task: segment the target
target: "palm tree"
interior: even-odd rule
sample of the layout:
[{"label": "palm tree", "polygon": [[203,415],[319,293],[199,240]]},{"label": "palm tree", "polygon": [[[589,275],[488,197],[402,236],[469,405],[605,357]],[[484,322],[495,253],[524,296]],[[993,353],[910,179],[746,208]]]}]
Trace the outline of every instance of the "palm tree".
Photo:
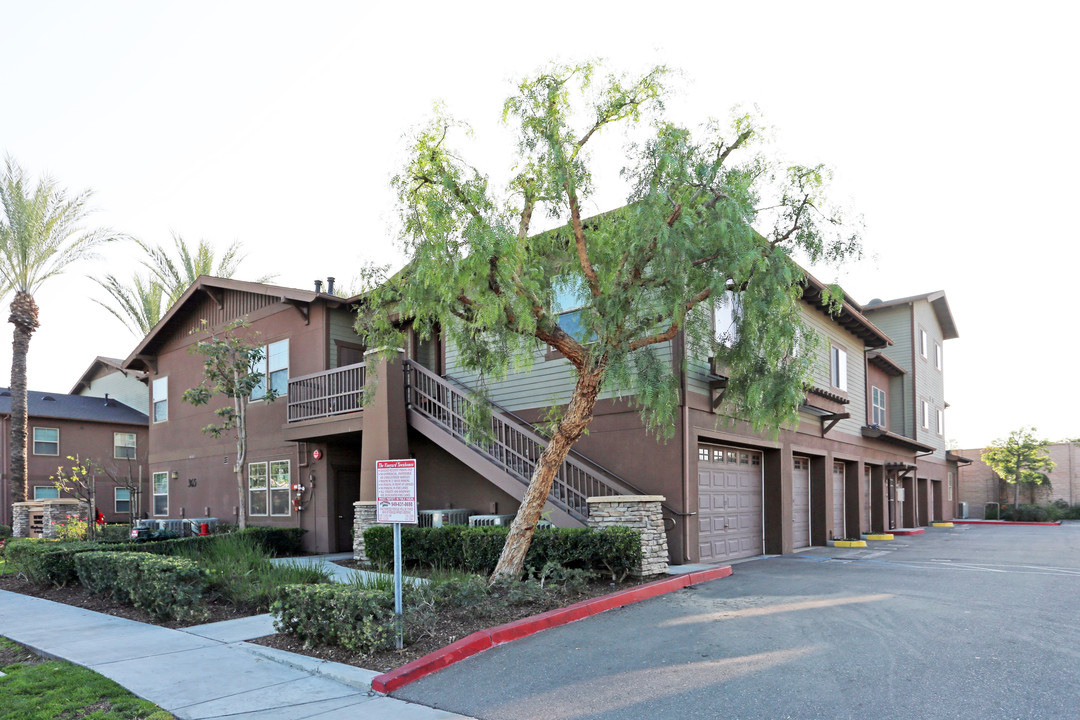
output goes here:
[{"label": "palm tree", "polygon": [[0,296],[14,291],[9,320],[14,326],[13,351],[11,377],[11,492],[15,500],[28,498],[29,490],[26,472],[27,426],[26,401],[26,361],[31,334],[39,327],[38,310],[33,295],[46,280],[61,273],[72,263],[92,257],[99,244],[117,239],[117,235],[106,229],[85,230],[82,225],[90,211],[88,204],[92,192],[88,190],[71,196],[50,177],[43,176],[33,189],[23,169],[8,155],[0,181],[0,203],[4,212],[0,219]]},{"label": "palm tree", "polygon": [[[172,306],[200,275],[211,275],[219,277],[233,277],[245,256],[241,253],[242,243],[235,241],[217,258],[213,247],[204,239],[192,248],[179,234],[173,233],[175,259],[163,245],[151,245],[143,241],[136,241],[146,255],[143,264],[148,271],[147,275],[135,274],[129,284],[121,283],[115,276],[106,275],[105,280],[93,278],[111,297],[111,304],[97,301],[139,337],[145,336],[157,323],[168,308]],[[255,282],[266,282],[274,276],[263,276]]]}]

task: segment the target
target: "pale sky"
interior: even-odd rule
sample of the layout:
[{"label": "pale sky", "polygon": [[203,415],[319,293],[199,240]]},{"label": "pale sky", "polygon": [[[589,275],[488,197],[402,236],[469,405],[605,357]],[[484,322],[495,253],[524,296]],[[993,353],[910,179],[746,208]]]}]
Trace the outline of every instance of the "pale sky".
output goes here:
[{"label": "pale sky", "polygon": [[[240,239],[249,254],[240,278],[276,273],[278,284],[307,288],[330,274],[346,284],[362,261],[402,263],[393,235],[394,205],[388,182],[403,158],[403,134],[424,119],[437,99],[476,130],[470,160],[495,176],[503,174],[511,147],[498,119],[512,83],[548,61],[605,57],[612,69],[639,70],[661,62],[684,73],[672,111],[688,123],[727,115],[732,105],[757,105],[774,129],[779,153],[803,163],[825,162],[835,170],[835,195],[850,202],[865,218],[865,259],[836,270],[814,268],[823,281],[838,280],[859,303],[945,289],[961,336],[945,344],[947,437],[976,448],[1024,424],[1053,439],[1080,435],[1073,413],[1080,395],[1072,372],[1077,351],[1075,287],[1080,255],[1074,211],[1080,155],[1076,138],[1079,9],[1069,3],[676,3],[466,3],[353,3],[0,1],[0,152],[12,154],[34,178],[46,171],[71,190],[95,189],[93,221],[152,242],[170,242],[170,232],[223,245]],[[66,393],[95,355],[127,356],[138,340],[89,298],[105,298],[87,274],[130,274],[137,266],[132,246],[112,246],[101,261],[75,268],[37,293],[42,325],[30,344],[29,387]],[[0,383],[10,376],[10,349],[0,343]],[[616,193],[594,202],[597,212],[621,204]]]}]

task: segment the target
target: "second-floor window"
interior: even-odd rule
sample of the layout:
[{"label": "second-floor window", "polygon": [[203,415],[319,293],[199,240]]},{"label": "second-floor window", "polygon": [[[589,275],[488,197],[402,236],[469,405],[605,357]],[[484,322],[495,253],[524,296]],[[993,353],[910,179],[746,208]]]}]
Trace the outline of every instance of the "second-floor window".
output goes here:
[{"label": "second-floor window", "polygon": [[136,456],[136,433],[114,433],[114,459],[134,459]]},{"label": "second-floor window", "polygon": [[153,423],[162,422],[168,420],[168,376],[155,379],[152,384],[153,406]]},{"label": "second-floor window", "polygon": [[926,331],[920,328],[919,331],[919,352],[922,358],[926,359],[928,356],[928,337]]},{"label": "second-floor window", "polygon": [[59,456],[59,428],[33,427],[33,455]]},{"label": "second-floor window", "polygon": [[285,339],[268,345],[263,348],[263,358],[256,364],[255,369],[263,374],[263,379],[252,393],[251,399],[256,400],[265,397],[267,387],[274,391],[279,397],[287,394],[288,388],[289,366],[289,340]]},{"label": "second-floor window", "polygon": [[886,392],[879,388],[873,385],[872,390],[872,424],[882,428],[887,427],[886,410]]},{"label": "second-floor window", "polygon": [[940,437],[944,435],[944,413],[942,409],[939,409],[936,411],[937,415],[937,433]]},{"label": "second-floor window", "polygon": [[732,291],[726,291],[718,305],[714,306],[713,313],[714,337],[719,344],[729,347],[733,345],[738,335],[738,323],[741,312],[737,299]]},{"label": "second-floor window", "polygon": [[836,346],[832,346],[831,351],[831,381],[832,387],[843,391],[847,391],[847,355],[844,349]]},{"label": "second-floor window", "polygon": [[943,357],[942,348],[940,344],[936,341],[934,342],[935,356],[935,366],[937,370],[941,371],[943,368]]},{"label": "second-floor window", "polygon": [[929,418],[929,411],[930,413],[929,404],[927,401],[923,400],[921,404],[922,415],[921,426],[924,429],[929,429],[930,425]]},{"label": "second-floor window", "polygon": [[581,322],[581,311],[587,303],[586,296],[575,287],[567,283],[559,283],[555,289],[553,310],[557,315],[557,323],[562,330],[580,342],[590,342],[595,340],[595,334],[587,333]]}]

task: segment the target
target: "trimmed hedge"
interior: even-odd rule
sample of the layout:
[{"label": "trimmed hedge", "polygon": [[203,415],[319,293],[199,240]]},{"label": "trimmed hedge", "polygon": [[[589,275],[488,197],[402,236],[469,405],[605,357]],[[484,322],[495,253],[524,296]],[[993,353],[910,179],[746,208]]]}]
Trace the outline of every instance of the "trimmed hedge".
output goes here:
[{"label": "trimmed hedge", "polygon": [[[206,545],[218,542],[225,534],[210,535],[139,543],[69,542],[52,540],[19,538],[8,542],[6,550],[7,561],[34,582],[54,584],[60,586],[76,582],[78,578],[74,561],[76,555],[88,552],[131,552],[170,556],[192,548],[197,552]],[[249,527],[242,532],[255,538],[270,555],[293,554],[299,550],[302,537],[306,530],[298,528]]]},{"label": "trimmed hedge", "polygon": [[287,633],[298,638],[308,647],[319,645],[335,645],[354,652],[368,653],[392,648],[395,643],[393,601],[390,593],[364,589],[352,586],[335,585],[289,585],[282,588],[279,598],[271,607],[271,612],[275,617],[275,628],[278,632]]},{"label": "trimmed hedge", "polygon": [[92,592],[109,595],[118,601],[147,611],[160,619],[200,619],[206,615],[203,600],[209,585],[210,573],[193,562],[182,558],[165,557],[139,552],[83,552],[74,556],[73,561],[80,582]]},{"label": "trimmed hedge", "polygon": [[[526,567],[536,569],[551,563],[564,567],[585,569],[597,572],[607,572],[614,578],[620,578],[641,561],[640,535],[629,528],[615,527],[600,530],[556,528],[537,529],[525,560]],[[414,566],[421,565],[446,568],[459,568],[470,572],[487,573],[495,568],[509,531],[507,526],[483,527],[446,526],[439,528],[402,527],[403,564]],[[372,563],[387,565],[393,562],[393,527],[381,525],[364,530],[365,551]]]}]

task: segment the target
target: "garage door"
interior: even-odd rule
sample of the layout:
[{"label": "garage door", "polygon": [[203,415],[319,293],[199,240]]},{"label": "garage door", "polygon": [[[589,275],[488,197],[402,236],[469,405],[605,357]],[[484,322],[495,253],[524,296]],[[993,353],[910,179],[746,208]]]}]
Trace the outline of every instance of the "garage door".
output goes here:
[{"label": "garage door", "polygon": [[762,482],[762,457],[760,453],[742,449],[701,444],[698,448],[699,507],[699,552],[701,562],[716,562],[755,556],[763,553]]},{"label": "garage door", "polygon": [[833,514],[832,539],[844,539],[846,535],[845,514],[845,466],[843,462],[833,462]]},{"label": "garage door", "polygon": [[809,547],[810,543],[810,463],[809,458],[795,456],[793,460],[793,477],[792,481],[793,495],[792,501],[793,515],[793,548]]}]

